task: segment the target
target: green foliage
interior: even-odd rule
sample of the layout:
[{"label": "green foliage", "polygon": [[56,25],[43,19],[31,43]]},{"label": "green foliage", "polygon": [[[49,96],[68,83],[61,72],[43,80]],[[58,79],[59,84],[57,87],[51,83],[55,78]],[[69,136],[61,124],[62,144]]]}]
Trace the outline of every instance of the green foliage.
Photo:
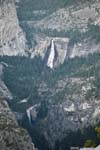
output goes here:
[{"label": "green foliage", "polygon": [[89,22],[88,26],[88,30],[86,34],[88,38],[89,36],[90,38],[95,40],[97,44],[99,41],[100,43],[100,26],[99,25],[95,25],[91,22]]},{"label": "green foliage", "polygon": [[23,29],[23,30],[26,34],[26,38],[28,43],[27,43],[29,47],[29,48],[33,48],[31,47],[34,46],[32,42],[34,38],[33,35],[33,33],[31,29],[27,24],[28,23],[23,22],[25,23],[20,23],[20,25]]},{"label": "green foliage", "polygon": [[96,142],[96,145],[99,145],[99,140],[98,142],[96,131],[95,133],[95,128],[91,126],[87,126],[89,127],[82,129],[84,130],[77,130],[76,132],[70,131],[66,134],[65,138],[62,139],[59,144],[61,146],[57,147],[57,149],[55,150],[66,150],[64,149],[70,150],[70,147],[84,147],[84,143],[88,140],[86,139],[92,139],[93,142],[90,141],[89,143],[92,144],[90,143],[95,144]]},{"label": "green foliage", "polygon": [[97,136],[100,142],[100,127],[96,127],[95,130],[97,134]]},{"label": "green foliage", "polygon": [[[89,19],[88,23],[88,27],[86,32],[84,32],[80,31],[76,26],[74,29],[72,28],[59,31],[56,29],[42,29],[40,28],[36,30],[37,29],[33,27],[29,30],[31,30],[31,32],[42,33],[46,34],[47,36],[54,37],[68,37],[72,42],[73,40],[73,43],[81,42],[85,39],[89,39],[88,38],[93,40],[97,43],[100,42],[100,26],[98,25],[94,25],[92,21],[92,20]],[[28,26],[27,27],[28,29]]]},{"label": "green foliage", "polygon": [[87,148],[96,147],[99,143],[100,145],[100,129],[99,124],[98,126],[93,128],[93,129],[95,133],[94,133],[96,136],[96,140],[93,139],[93,136],[92,139],[87,139],[85,142],[84,147]]},{"label": "green foliage", "polygon": [[38,111],[38,119],[43,119],[47,116],[48,110],[48,102],[44,100],[45,101],[42,101]]},{"label": "green foliage", "polygon": [[[53,37],[66,37],[70,38],[71,41],[73,41],[73,43],[81,42],[86,36],[84,32],[83,34],[76,26],[74,29],[72,28],[64,30],[59,31],[56,29],[43,29],[39,28],[37,29],[33,27],[30,29],[32,33],[42,33],[48,36]],[[28,26],[28,25],[26,25],[27,29],[30,28]],[[27,31],[29,30],[25,30]]]},{"label": "green foliage", "polygon": [[84,145],[85,148],[90,148],[88,147],[92,148],[96,146],[95,142],[92,140],[87,140]]}]

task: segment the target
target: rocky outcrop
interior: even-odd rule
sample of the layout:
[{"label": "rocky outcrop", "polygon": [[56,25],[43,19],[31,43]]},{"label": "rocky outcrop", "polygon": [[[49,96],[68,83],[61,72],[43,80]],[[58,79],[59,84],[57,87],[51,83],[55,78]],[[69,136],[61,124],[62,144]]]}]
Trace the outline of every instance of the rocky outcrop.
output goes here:
[{"label": "rocky outcrop", "polygon": [[0,96],[6,98],[6,99],[10,99],[11,100],[13,96],[12,95],[8,88],[7,87],[2,79],[3,77],[3,72],[4,66],[5,64],[7,68],[8,65],[5,63],[1,62],[0,65]]},{"label": "rocky outcrop", "polygon": [[[40,55],[45,62],[46,62],[47,66],[50,66],[50,64],[48,64],[48,59],[50,63],[51,62],[53,63],[52,67],[49,68],[53,68],[55,67],[60,65],[58,64],[63,64],[63,63],[67,56],[68,50],[67,52],[68,48],[69,40],[68,38],[61,38],[57,37],[59,38],[55,37],[56,38],[50,37],[44,37],[46,38],[41,37],[37,37],[36,39],[37,43],[37,45],[32,53],[31,57],[34,58],[36,55]],[[52,50],[52,46],[55,48],[54,49],[54,55],[53,62],[52,62],[51,57],[50,55]],[[52,44],[52,40],[53,42],[53,46]]]},{"label": "rocky outcrop", "polygon": [[[47,141],[49,141],[50,146],[51,146],[53,149],[56,141],[60,141],[65,137],[68,135],[69,131],[76,132],[77,132],[78,128],[80,131],[81,129],[89,127],[91,125],[95,125],[99,118],[98,118],[100,114],[100,100],[94,98],[94,99],[87,98],[88,94],[88,93],[91,89],[93,85],[92,84],[92,80],[93,82],[94,78],[87,78],[89,79],[81,78],[64,78],[63,80],[59,80],[56,85],[55,85],[51,88],[49,88],[45,83],[43,87],[43,83],[41,84],[40,89],[38,89],[40,96],[43,96],[43,93],[48,93],[47,97],[50,104],[48,104],[48,112],[46,116],[41,120],[39,126],[36,124],[38,129],[40,129],[42,133],[45,137]],[[33,120],[34,120],[34,116],[31,114]]]},{"label": "rocky outcrop", "polygon": [[37,43],[35,47],[32,51],[31,53],[31,57],[33,58],[37,55],[40,55],[41,57],[46,63],[47,65],[47,61],[45,61],[45,59],[48,60],[50,55],[52,39],[54,41],[55,49],[55,55],[53,68],[59,66],[59,65],[64,63],[64,61],[68,58],[74,58],[76,56],[80,57],[85,56],[86,56],[90,53],[92,54],[96,52],[99,52],[100,50],[100,43],[96,43],[95,40],[85,40],[81,42],[75,43],[68,38],[51,37],[47,37],[43,38],[42,37],[38,37],[37,39],[36,37],[36,43]]},{"label": "rocky outcrop", "polygon": [[0,98],[0,149],[3,150],[35,150],[35,148],[28,134],[24,129],[20,128],[19,127],[17,123],[14,115],[9,108],[9,107],[6,101],[2,98]]},{"label": "rocky outcrop", "polygon": [[88,56],[88,54],[92,54],[96,52],[100,52],[100,42],[98,43],[95,42],[95,40],[84,40],[84,41],[74,44],[73,48],[70,49],[70,53],[69,56],[70,58],[74,58],[76,56],[80,57],[84,56]]},{"label": "rocky outcrop", "polygon": [[21,28],[20,29],[19,23],[17,17],[15,5],[14,0],[0,0],[0,55],[6,55],[10,56],[15,55],[25,55],[25,51],[27,48],[26,42],[25,35]]}]

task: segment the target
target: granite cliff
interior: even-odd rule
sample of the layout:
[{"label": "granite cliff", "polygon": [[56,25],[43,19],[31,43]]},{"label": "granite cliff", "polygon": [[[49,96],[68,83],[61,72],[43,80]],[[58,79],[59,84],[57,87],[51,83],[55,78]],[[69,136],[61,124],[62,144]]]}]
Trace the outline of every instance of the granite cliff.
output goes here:
[{"label": "granite cliff", "polygon": [[24,33],[19,25],[19,23],[16,12],[16,9],[15,5],[14,0],[0,0],[0,55],[6,55],[10,56],[15,55],[25,55],[25,50],[26,52],[27,46],[25,37],[25,33]]}]

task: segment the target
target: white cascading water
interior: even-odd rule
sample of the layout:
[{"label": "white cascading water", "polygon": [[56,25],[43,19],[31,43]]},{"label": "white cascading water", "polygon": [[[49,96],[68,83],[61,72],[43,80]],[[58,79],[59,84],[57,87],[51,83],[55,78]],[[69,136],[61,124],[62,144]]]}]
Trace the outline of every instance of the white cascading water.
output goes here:
[{"label": "white cascading water", "polygon": [[31,111],[33,108],[34,107],[29,107],[31,108],[27,109],[26,114],[27,112],[27,116],[29,120],[30,125],[31,123]]},{"label": "white cascading water", "polygon": [[54,42],[52,39],[51,49],[50,54],[48,59],[47,66],[51,68],[52,70],[53,68],[53,66],[55,55]]}]

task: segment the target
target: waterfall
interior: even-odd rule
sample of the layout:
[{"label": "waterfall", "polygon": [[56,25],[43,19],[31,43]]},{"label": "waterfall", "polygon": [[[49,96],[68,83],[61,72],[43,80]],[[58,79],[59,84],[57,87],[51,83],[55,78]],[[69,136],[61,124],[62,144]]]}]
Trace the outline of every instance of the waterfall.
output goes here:
[{"label": "waterfall", "polygon": [[55,56],[55,52],[54,41],[52,39],[51,49],[50,54],[48,59],[47,66],[51,68],[52,69],[53,69],[53,65]]},{"label": "waterfall", "polygon": [[26,114],[27,112],[27,116],[29,120],[30,125],[31,123],[31,111],[33,108],[34,107],[29,107],[31,108],[27,109]]}]

